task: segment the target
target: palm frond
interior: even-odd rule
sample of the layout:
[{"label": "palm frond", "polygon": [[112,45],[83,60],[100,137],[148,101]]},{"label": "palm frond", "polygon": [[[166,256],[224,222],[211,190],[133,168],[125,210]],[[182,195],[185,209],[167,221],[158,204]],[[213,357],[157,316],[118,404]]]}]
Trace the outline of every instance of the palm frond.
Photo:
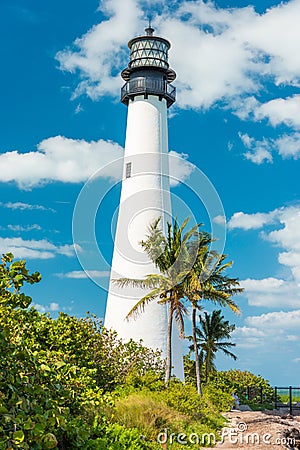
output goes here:
[{"label": "palm frond", "polygon": [[174,317],[179,329],[180,337],[183,338],[184,336],[184,316],[187,312],[185,307],[181,307],[183,308],[180,310],[177,308],[174,309]]},{"label": "palm frond", "polygon": [[125,278],[113,279],[112,282],[116,285],[122,288],[128,286],[136,288],[147,289],[151,289],[158,286],[160,282],[160,278],[163,276],[159,274],[149,274],[143,279]]},{"label": "palm frond", "polygon": [[237,360],[237,356],[231,352],[226,349],[227,348],[221,348],[220,346],[220,348],[223,352],[226,355],[230,357],[234,360],[236,361]]},{"label": "palm frond", "polygon": [[120,278],[118,279],[112,279],[113,284],[117,285],[119,287],[123,288],[128,286],[133,287],[141,288],[142,289],[149,288],[150,280],[144,279],[138,279],[124,278]]},{"label": "palm frond", "polygon": [[126,317],[126,320],[130,320],[128,319],[133,318],[135,319],[145,310],[145,306],[150,302],[154,300],[158,297],[160,293],[160,289],[155,289],[140,299],[129,312]]}]

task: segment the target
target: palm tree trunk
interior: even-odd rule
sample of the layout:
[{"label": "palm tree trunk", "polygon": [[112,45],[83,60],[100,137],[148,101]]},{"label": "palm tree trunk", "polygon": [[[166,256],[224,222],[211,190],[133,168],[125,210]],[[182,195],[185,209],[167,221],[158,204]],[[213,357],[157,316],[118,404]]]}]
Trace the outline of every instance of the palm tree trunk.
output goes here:
[{"label": "palm tree trunk", "polygon": [[208,382],[209,368],[209,356],[210,358],[209,352],[206,357],[206,369],[205,367],[206,378],[205,382],[207,383]]},{"label": "palm tree trunk", "polygon": [[195,357],[196,377],[197,386],[197,390],[199,395],[202,395],[201,379],[200,364],[198,350],[196,334],[196,310],[197,312],[196,306],[193,305],[192,316],[192,333],[194,349]]},{"label": "palm tree trunk", "polygon": [[169,307],[168,327],[167,334],[167,346],[166,365],[165,380],[165,384],[168,385],[171,377],[172,359],[172,329],[173,313],[172,302],[170,302]]}]

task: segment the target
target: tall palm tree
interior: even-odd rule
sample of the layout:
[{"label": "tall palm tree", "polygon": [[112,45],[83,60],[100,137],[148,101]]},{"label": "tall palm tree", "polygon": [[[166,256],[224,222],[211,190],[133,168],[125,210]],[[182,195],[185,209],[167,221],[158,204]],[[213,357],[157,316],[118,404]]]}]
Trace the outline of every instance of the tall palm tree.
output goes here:
[{"label": "tall palm tree", "polygon": [[138,301],[127,315],[127,319],[135,318],[144,311],[146,305],[150,302],[158,299],[159,304],[168,304],[167,356],[166,359],[166,368],[165,381],[167,385],[171,377],[172,359],[172,326],[174,318],[178,325],[181,337],[184,335],[184,315],[188,314],[183,301],[185,294],[183,281],[187,275],[191,267],[191,256],[187,246],[188,242],[192,248],[192,241],[197,238],[197,230],[201,224],[197,225],[187,232],[183,233],[189,219],[185,219],[180,227],[175,219],[174,224],[168,223],[166,237],[161,228],[160,218],[153,223],[149,227],[148,234],[146,240],[141,242],[143,248],[158,269],[160,273],[147,275],[144,279],[133,279],[123,278],[112,281],[120,287],[131,286],[151,290],[147,294]]},{"label": "tall palm tree", "polygon": [[[229,341],[231,334],[235,328],[234,324],[229,324],[229,321],[225,320],[223,315],[221,315],[221,310],[215,310],[210,314],[205,312],[203,317],[199,314],[200,326],[196,328],[197,343],[198,351],[200,350],[200,359],[205,366],[205,381],[208,382],[209,373],[215,370],[214,360],[217,352],[221,351],[235,360],[238,358],[235,355],[227,349],[234,347],[236,344]],[[194,346],[190,346],[190,350],[194,351]]]},{"label": "tall palm tree", "polygon": [[211,237],[208,233],[204,233],[203,239],[198,247],[197,257],[192,269],[187,276],[185,280],[185,293],[192,306],[192,335],[195,358],[197,389],[199,394],[202,394],[199,354],[197,343],[196,326],[196,314],[201,302],[206,299],[222,306],[228,306],[234,313],[239,313],[240,309],[231,297],[243,291],[239,285],[238,278],[231,278],[224,274],[225,270],[232,266],[232,262],[225,263],[226,255],[219,255],[215,252],[209,250],[209,245],[212,241]]},{"label": "tall palm tree", "polygon": [[201,377],[196,335],[196,313],[200,306],[200,301],[209,300],[222,306],[229,306],[235,313],[239,313],[239,308],[231,297],[236,294],[240,293],[243,289],[239,287],[238,279],[226,276],[222,273],[233,264],[230,262],[224,263],[225,255],[220,255],[208,249],[213,240],[209,233],[198,231],[201,224],[196,225],[183,235],[183,231],[189,221],[188,217],[179,228],[177,221],[167,224],[167,235],[165,236],[161,228],[159,219],[150,225],[146,240],[141,242],[143,248],[160,272],[159,274],[149,274],[143,280],[123,278],[112,281],[121,287],[128,285],[145,289],[150,289],[150,292],[140,299],[128,314],[127,319],[134,318],[143,312],[147,304],[156,299],[161,303],[167,303],[169,307],[167,342],[166,374],[165,379],[167,385],[171,375],[172,346],[171,344],[173,316],[178,325],[182,337],[184,333],[184,316],[187,312],[183,299],[188,299],[192,306],[192,324],[195,359],[197,386],[199,394],[201,394]]}]

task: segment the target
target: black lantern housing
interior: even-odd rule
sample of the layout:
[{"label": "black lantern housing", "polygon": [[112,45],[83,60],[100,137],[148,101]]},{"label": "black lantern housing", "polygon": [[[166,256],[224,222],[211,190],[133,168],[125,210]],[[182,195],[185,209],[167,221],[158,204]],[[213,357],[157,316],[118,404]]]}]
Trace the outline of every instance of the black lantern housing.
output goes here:
[{"label": "black lantern housing", "polygon": [[173,70],[169,68],[168,57],[168,51],[171,45],[169,41],[161,37],[153,36],[154,29],[150,26],[146,30],[146,35],[133,38],[129,41],[128,46],[130,50],[130,61],[127,68],[121,72],[122,77],[126,82],[121,91],[121,100],[124,104],[128,105],[130,99],[133,100],[136,95],[144,95],[146,99],[148,95],[157,95],[161,101],[165,97],[168,108],[176,101],[176,88],[170,83],[176,79],[176,74]]}]

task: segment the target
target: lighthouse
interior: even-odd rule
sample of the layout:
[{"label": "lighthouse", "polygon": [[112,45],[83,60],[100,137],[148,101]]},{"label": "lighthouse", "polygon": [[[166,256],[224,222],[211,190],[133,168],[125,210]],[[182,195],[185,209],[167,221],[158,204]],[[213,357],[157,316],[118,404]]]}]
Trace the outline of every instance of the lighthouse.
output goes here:
[{"label": "lighthouse", "polygon": [[[122,185],[116,230],[109,288],[104,325],[107,329],[115,329],[124,341],[131,339],[138,341],[142,340],[144,346],[162,350],[162,357],[166,355],[168,305],[163,305],[154,300],[146,305],[144,311],[135,319],[126,320],[126,316],[132,308],[147,292],[139,288],[116,286],[113,280],[121,278],[142,279],[149,274],[157,273],[156,267],[143,250],[140,243],[146,237],[148,226],[160,217],[163,229],[171,219],[171,208],[168,161],[168,139],[167,110],[176,100],[176,89],[171,83],[176,79],[176,73],[169,67],[168,58],[170,42],[164,38],[154,35],[154,29],[150,26],[145,30],[146,34],[131,39],[128,44],[130,51],[130,61],[127,68],[121,72],[125,83],[121,90],[121,100],[128,108]],[[174,326],[172,341],[172,356],[173,374],[182,379],[183,377],[182,345],[177,331]]]}]

